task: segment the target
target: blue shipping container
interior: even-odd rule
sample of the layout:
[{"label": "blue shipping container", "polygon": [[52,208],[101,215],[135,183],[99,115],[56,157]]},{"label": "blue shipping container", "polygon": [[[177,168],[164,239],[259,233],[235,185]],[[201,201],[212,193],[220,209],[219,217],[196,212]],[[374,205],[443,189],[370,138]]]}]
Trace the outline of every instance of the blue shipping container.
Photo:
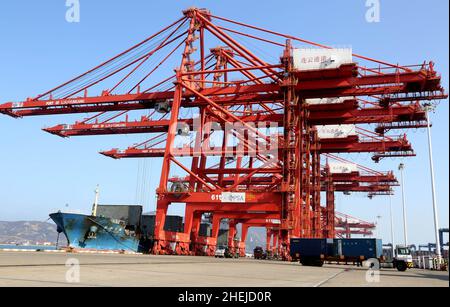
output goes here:
[{"label": "blue shipping container", "polygon": [[325,239],[291,239],[290,250],[291,255],[297,257],[297,254],[303,257],[317,257],[321,255],[328,256],[331,251],[332,251],[333,247],[333,240]]},{"label": "blue shipping container", "polygon": [[374,239],[335,239],[335,246],[336,250],[335,252],[337,256],[340,256],[356,258],[363,257],[366,259],[375,258],[381,258],[383,251],[382,244],[382,240]]}]

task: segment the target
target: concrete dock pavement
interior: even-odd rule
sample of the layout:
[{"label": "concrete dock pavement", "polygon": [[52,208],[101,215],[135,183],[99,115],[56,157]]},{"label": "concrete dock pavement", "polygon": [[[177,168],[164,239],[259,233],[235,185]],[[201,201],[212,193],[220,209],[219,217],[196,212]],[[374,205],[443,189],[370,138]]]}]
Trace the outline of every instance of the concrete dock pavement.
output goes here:
[{"label": "concrete dock pavement", "polygon": [[[219,259],[204,257],[189,257],[142,255],[90,254],[35,252],[0,252],[0,286],[5,287],[21,286],[42,287],[80,286],[99,287],[132,287],[136,286],[157,287],[332,287],[336,286],[375,287],[385,286],[392,287],[406,286],[449,287],[449,273],[417,270],[409,270],[403,273],[390,269],[380,270],[380,282],[369,283],[366,278],[367,270],[350,266],[328,265],[321,268],[305,267],[295,263],[268,261],[259,261],[251,259]],[[71,264],[80,264],[72,267]]]}]

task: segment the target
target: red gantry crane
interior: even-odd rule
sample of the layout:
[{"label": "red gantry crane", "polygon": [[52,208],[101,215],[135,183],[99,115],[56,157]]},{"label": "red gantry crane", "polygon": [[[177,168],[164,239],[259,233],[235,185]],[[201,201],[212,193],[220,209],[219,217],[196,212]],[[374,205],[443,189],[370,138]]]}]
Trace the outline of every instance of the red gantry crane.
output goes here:
[{"label": "red gantry crane", "polygon": [[353,235],[372,236],[373,232],[376,228],[376,224],[367,222],[357,218],[344,214],[340,213],[336,213],[336,229],[337,237],[342,238],[346,238],[350,239]]},{"label": "red gantry crane", "polygon": [[[124,150],[115,149],[101,153],[114,158],[150,157],[163,158],[157,205],[153,254],[210,254],[214,252],[220,219],[230,219],[232,238],[236,224],[243,223],[244,230],[254,225],[267,227],[278,252],[284,260],[289,258],[289,241],[291,237],[335,237],[334,191],[368,192],[372,195],[391,193],[389,174],[331,174],[329,168],[321,169],[321,156],[326,154],[370,152],[376,162],[384,158],[413,156],[414,152],[405,135],[398,137],[386,135],[391,129],[422,128],[426,122],[425,112],[420,102],[447,98],[432,62],[409,66],[401,66],[359,55],[347,49],[336,49],[299,38],[214,15],[206,9],[190,8],[178,20],[120,54],[84,73],[50,90],[21,102],[11,102],[0,105],[0,112],[17,118],[31,116],[96,113],[84,120],[45,129],[45,131],[64,137],[88,135],[143,133],[152,134],[148,141]],[[163,231],[168,208],[174,204],[186,205],[184,233],[174,233]],[[198,225],[203,214],[211,214],[213,218],[213,238],[198,237]],[[321,190],[326,192],[326,207],[321,206]],[[367,124],[378,124],[376,131],[371,131]],[[177,64],[175,72],[171,71],[174,59]]]}]

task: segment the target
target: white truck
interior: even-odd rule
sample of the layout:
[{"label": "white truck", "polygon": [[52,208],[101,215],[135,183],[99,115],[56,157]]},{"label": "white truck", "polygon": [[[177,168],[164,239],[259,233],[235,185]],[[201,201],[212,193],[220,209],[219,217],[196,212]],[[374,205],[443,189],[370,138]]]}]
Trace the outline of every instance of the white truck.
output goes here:
[{"label": "white truck", "polygon": [[413,268],[413,260],[412,256],[411,251],[409,247],[400,245],[396,246],[395,250],[392,249],[392,245],[385,245],[383,248],[383,255],[385,259],[385,265],[392,267],[402,272],[406,271],[409,268]]}]

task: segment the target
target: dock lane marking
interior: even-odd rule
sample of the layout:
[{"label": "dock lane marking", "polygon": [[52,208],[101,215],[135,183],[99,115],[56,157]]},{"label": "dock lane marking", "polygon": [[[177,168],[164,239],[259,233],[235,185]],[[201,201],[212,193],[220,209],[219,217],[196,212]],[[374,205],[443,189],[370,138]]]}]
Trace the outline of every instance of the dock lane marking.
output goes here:
[{"label": "dock lane marking", "polygon": [[330,277],[320,282],[313,286],[314,288],[319,287],[320,287],[331,280],[346,272],[350,271],[350,269],[345,269],[338,272]]}]

